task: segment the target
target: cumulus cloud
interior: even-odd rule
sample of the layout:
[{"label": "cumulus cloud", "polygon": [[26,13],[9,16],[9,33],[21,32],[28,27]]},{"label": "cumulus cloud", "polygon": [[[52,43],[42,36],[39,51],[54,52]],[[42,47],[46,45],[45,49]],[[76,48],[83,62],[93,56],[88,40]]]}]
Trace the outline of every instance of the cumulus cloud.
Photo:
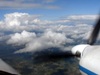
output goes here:
[{"label": "cumulus cloud", "polygon": [[38,22],[37,18],[41,15],[30,15],[27,13],[22,13],[14,12],[16,13],[6,14],[5,16],[5,20],[4,20],[6,24],[6,25],[13,26],[26,25],[31,24],[33,22]]},{"label": "cumulus cloud", "polygon": [[[31,31],[29,30],[36,29],[36,30],[47,29],[49,27],[53,27],[49,25],[56,25],[71,22],[68,20],[56,20],[54,21],[42,20],[38,18],[42,15],[31,15],[27,13],[22,13],[14,12],[16,13],[5,14],[4,17],[5,17],[4,20],[0,21],[0,30],[5,31],[11,31],[16,32],[26,30]],[[47,26],[48,25],[50,26]]]},{"label": "cumulus cloud", "polygon": [[35,33],[31,33],[26,31],[21,32],[23,33],[16,33],[13,35],[11,35],[11,37],[7,42],[7,44],[22,45],[23,45],[29,42],[33,39],[36,38],[36,34]]},{"label": "cumulus cloud", "polygon": [[[0,29],[4,31],[12,31],[16,32],[17,31],[30,30],[32,29],[32,26],[30,25],[34,25],[38,23],[40,24],[40,20],[38,20],[38,17],[40,17],[40,15],[30,15],[27,13],[20,13],[16,12],[14,13],[6,14],[4,15],[5,19],[1,21],[0,22]],[[28,26],[27,27],[27,25],[28,25]]]},{"label": "cumulus cloud", "polygon": [[51,31],[47,31],[42,34],[43,35],[37,36],[36,35],[36,34],[32,32],[23,31],[22,33],[17,33],[11,36],[11,38],[6,42],[9,44],[21,45],[25,44],[25,48],[19,50],[15,53],[28,52],[32,51],[32,52],[45,49],[52,48],[52,47],[65,48],[63,45],[67,44],[65,43],[70,43],[74,42],[73,39],[67,38],[65,35],[65,34],[60,33]]},{"label": "cumulus cloud", "polygon": [[[87,40],[89,35],[92,30],[91,20],[92,22],[95,18],[92,18],[94,16],[95,15],[88,15],[90,16],[84,15],[73,16],[75,17],[69,16],[66,18],[61,19],[52,21],[46,20],[42,20],[38,17],[41,15],[31,15],[27,13],[22,13],[14,12],[16,13],[5,14],[4,20],[1,20],[0,23],[0,32],[1,30],[0,39],[1,39],[8,36],[10,38],[6,38],[7,40],[7,44],[10,44],[18,46],[24,45],[25,46],[24,48],[17,51],[14,53],[31,52],[32,52],[46,49],[56,47],[62,49],[60,50],[65,50],[65,51],[70,49],[72,47],[68,45],[79,43],[82,43],[82,40]],[[86,22],[83,23],[84,20],[90,20],[88,23]],[[91,17],[86,19],[86,16],[89,17]],[[85,17],[78,17],[80,16],[84,16]],[[79,19],[81,20],[78,20]]]}]

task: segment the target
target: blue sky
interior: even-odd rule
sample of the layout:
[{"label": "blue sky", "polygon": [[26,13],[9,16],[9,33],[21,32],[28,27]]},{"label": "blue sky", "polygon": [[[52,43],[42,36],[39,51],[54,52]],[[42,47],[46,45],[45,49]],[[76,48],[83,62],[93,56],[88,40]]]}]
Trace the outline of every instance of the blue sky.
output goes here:
[{"label": "blue sky", "polygon": [[4,14],[6,14],[16,12],[22,12],[31,14],[40,15],[42,16],[42,19],[51,19],[49,20],[55,19],[69,15],[74,15],[79,14],[79,15],[83,14],[85,15],[94,14],[98,14],[100,10],[100,1],[98,0],[1,0],[0,3],[0,12],[1,16],[0,17],[3,18]]}]

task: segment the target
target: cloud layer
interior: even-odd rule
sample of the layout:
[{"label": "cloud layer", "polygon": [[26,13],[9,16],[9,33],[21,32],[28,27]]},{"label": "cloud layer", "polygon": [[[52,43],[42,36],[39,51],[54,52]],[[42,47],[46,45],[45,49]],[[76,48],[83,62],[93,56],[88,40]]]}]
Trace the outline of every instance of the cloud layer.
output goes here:
[{"label": "cloud layer", "polygon": [[[91,22],[95,21],[96,17],[96,15],[73,15],[66,17],[63,18],[58,20],[50,21],[46,20],[42,20],[38,17],[41,15],[31,15],[27,13],[20,13],[16,12],[14,13],[7,14],[3,15],[5,16],[4,20],[1,20],[0,23],[0,32],[1,30],[0,36],[0,40],[4,40],[4,37],[7,40],[6,43],[18,46],[24,45],[25,46],[24,48],[17,51],[15,53],[31,52],[38,51],[46,49],[55,47],[65,51],[71,49],[71,44],[78,44],[84,42],[81,40],[85,40],[89,37],[92,27],[93,24]],[[8,37],[10,38],[7,38]]]}]

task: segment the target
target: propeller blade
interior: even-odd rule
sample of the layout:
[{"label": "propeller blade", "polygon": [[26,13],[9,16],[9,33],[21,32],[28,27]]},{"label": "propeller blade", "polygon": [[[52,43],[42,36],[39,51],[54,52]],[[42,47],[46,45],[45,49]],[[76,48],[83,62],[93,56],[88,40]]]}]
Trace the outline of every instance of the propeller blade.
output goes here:
[{"label": "propeller blade", "polygon": [[98,36],[100,28],[100,15],[99,18],[91,34],[89,40],[88,38],[87,44],[92,45],[94,44]]},{"label": "propeller blade", "polygon": [[77,55],[73,55],[71,51],[67,51],[67,52],[54,53],[49,54],[51,53],[48,53],[39,55],[34,58],[35,61],[41,61],[39,62],[44,61],[42,62],[51,61],[56,61],[60,59],[73,57]]}]

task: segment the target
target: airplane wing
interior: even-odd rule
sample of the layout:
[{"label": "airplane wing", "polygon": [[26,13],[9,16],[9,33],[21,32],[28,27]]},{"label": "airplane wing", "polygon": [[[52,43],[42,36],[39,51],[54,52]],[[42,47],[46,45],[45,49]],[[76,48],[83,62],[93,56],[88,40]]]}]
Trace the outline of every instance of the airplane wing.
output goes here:
[{"label": "airplane wing", "polygon": [[21,75],[19,73],[6,63],[1,59],[0,60],[0,75],[6,75],[4,74],[11,75]]}]

